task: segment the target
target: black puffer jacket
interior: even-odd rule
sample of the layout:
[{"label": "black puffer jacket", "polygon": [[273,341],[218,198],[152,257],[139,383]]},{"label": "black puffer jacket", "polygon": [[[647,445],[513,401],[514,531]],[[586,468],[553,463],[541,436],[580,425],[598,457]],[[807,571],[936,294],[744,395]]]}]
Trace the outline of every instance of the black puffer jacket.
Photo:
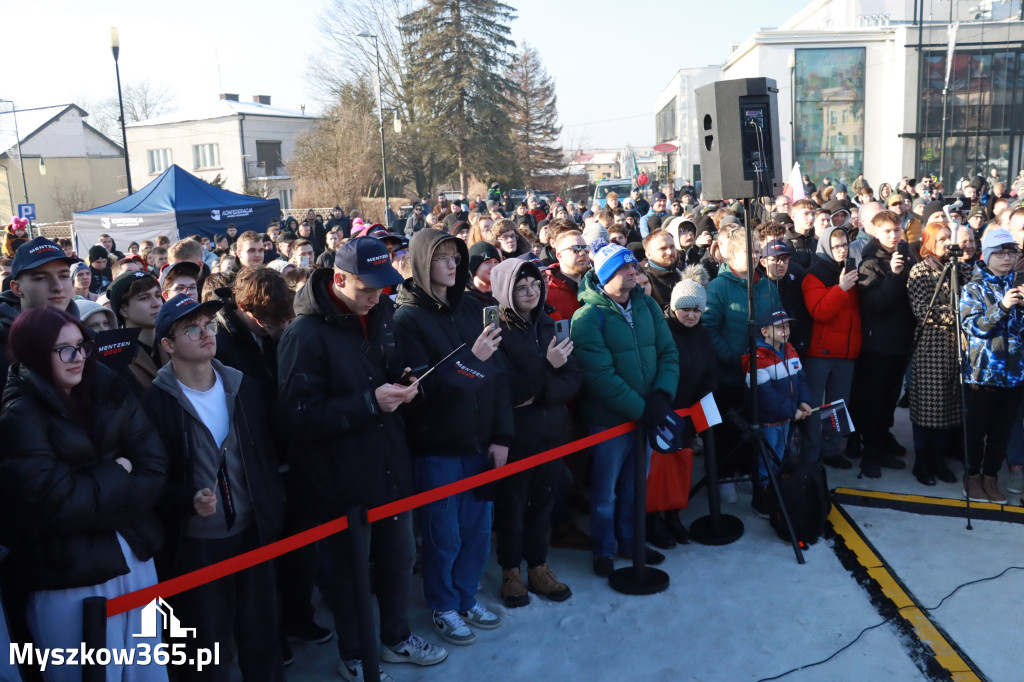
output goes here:
[{"label": "black puffer jacket", "polygon": [[216,358],[227,366],[237,369],[256,383],[268,412],[273,413],[278,391],[277,386],[277,341],[268,336],[262,338],[262,349],[249,330],[236,314],[237,307],[232,299],[225,299],[223,308],[216,314],[216,321],[221,325],[216,340],[217,347]]},{"label": "black puffer jacket", "polygon": [[690,329],[677,320],[674,314],[666,313],[667,322],[679,354],[679,381],[675,397],[672,402],[672,408],[677,409],[689,407],[717,388],[718,379],[717,362],[710,333],[701,323]]},{"label": "black puffer jacket", "polygon": [[900,274],[893,274],[891,267],[892,252],[886,249],[874,237],[864,248],[858,283],[862,339],[861,351],[879,354],[909,356],[912,348],[916,322],[910,303],[907,285],[910,272],[915,262],[908,244],[902,240],[896,245],[904,260],[904,266]]},{"label": "black puffer jacket", "polygon": [[399,356],[392,301],[384,296],[366,317],[366,336],[358,315],[343,313],[328,292],[334,277],[331,270],[315,270],[309,282],[301,289],[295,300],[296,318],[282,336],[278,349],[280,401],[284,418],[290,426],[290,498],[314,519],[326,520],[345,514],[352,505],[363,504],[371,507],[399,499],[412,491],[412,478],[402,414],[408,407],[389,413],[382,412],[373,395],[378,386],[399,379],[405,365]]},{"label": "black puffer jacket", "polygon": [[817,239],[813,232],[803,235],[791,229],[787,229],[784,239],[785,241],[793,251],[792,260],[806,270],[814,263],[817,246]]},{"label": "black puffer jacket", "polygon": [[[538,268],[530,262],[510,260],[497,265],[491,272],[493,289],[500,307],[500,323],[502,334],[500,350],[508,372],[512,406],[517,406],[532,399],[531,404],[513,408],[515,436],[509,460],[518,459],[564,443],[568,424],[568,410],[566,405],[576,394],[582,384],[582,374],[575,358],[570,356],[563,366],[556,369],[548,361],[546,355],[549,344],[555,336],[555,321],[542,309],[547,287]],[[514,291],[517,275],[525,267],[533,277],[541,282],[542,292],[538,303],[526,320],[514,307]]]},{"label": "black puffer jacket", "polygon": [[[483,329],[482,306],[465,294],[465,286],[469,279],[468,252],[465,242],[432,227],[417,232],[410,241],[409,257],[413,277],[405,281],[398,294],[395,321],[402,353],[409,367],[433,366],[464,343],[468,352]],[[421,396],[412,403],[406,416],[408,441],[413,455],[478,455],[486,452],[490,444],[510,446],[512,442],[513,424],[507,380],[499,354],[495,354],[484,364],[493,378],[474,393],[455,386],[434,372],[421,382]],[[439,300],[430,293],[430,268],[433,255],[439,244],[451,239],[461,256],[454,285],[447,290],[447,304]]]},{"label": "black puffer jacket", "polygon": [[[22,365],[13,365],[4,391],[0,427],[5,436],[0,469],[0,541],[13,549],[7,565],[15,582],[29,590],[60,589],[96,585],[129,572],[116,533],[120,533],[139,560],[147,561],[163,544],[163,531],[154,509],[164,486],[167,460],[164,446],[126,383],[98,363],[91,395],[92,405],[84,420],[75,419],[54,385]],[[132,463],[131,475],[115,460],[122,456]]]}]

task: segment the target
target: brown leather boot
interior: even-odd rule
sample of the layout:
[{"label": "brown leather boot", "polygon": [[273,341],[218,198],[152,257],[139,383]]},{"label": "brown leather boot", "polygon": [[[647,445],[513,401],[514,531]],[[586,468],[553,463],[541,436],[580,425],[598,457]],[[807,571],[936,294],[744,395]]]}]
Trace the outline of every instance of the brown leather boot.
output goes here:
[{"label": "brown leather boot", "polygon": [[570,588],[558,581],[546,562],[536,567],[528,569],[528,582],[530,590],[553,601],[560,602],[569,598],[572,594]]},{"label": "brown leather boot", "polygon": [[530,603],[529,596],[522,580],[521,570],[518,566],[514,568],[502,570],[502,583],[500,593],[506,607],[513,608],[524,606]]},{"label": "brown leather boot", "polygon": [[997,504],[1006,504],[1007,500],[1006,496],[1001,491],[998,484],[997,476],[982,475],[981,484],[985,494],[990,502]]},{"label": "brown leather boot", "polygon": [[965,475],[964,480],[964,496],[973,502],[988,502],[990,501],[982,485],[982,477],[979,473],[975,475]]}]

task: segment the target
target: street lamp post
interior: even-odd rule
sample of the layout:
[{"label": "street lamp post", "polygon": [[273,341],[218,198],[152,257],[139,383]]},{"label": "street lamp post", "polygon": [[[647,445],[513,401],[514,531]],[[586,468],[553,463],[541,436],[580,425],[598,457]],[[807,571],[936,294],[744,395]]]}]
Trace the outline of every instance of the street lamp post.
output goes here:
[{"label": "street lamp post", "polygon": [[129,195],[133,193],[126,136],[125,125],[122,91],[120,80],[118,59],[119,55],[119,44],[118,33],[116,27],[112,27],[111,32],[111,44],[112,52],[115,63],[115,67],[119,104],[119,119],[121,127],[125,165],[127,193]]},{"label": "street lamp post", "polygon": [[371,38],[374,43],[376,59],[376,82],[378,105],[378,114],[381,145],[384,204],[384,219],[385,227],[390,230],[388,211],[388,192],[386,162],[386,152],[384,132],[384,122],[382,100],[381,73],[379,47],[377,36],[366,31],[358,33],[356,37],[367,38]]},{"label": "street lamp post", "polygon": [[18,129],[16,111],[16,105],[12,100],[0,99],[0,102],[10,103],[11,107],[11,111],[13,118],[15,132],[15,136],[17,141],[18,155],[21,175],[23,181],[24,199],[26,204],[30,203],[28,198],[27,183],[25,175],[23,159],[21,151],[20,135]]}]

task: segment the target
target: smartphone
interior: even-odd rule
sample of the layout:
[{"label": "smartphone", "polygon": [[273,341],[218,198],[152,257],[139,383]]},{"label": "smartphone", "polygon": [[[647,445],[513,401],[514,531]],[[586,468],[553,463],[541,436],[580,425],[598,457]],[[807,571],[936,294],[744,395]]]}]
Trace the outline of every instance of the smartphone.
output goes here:
[{"label": "smartphone", "polygon": [[1013,273],[1012,286],[1011,288],[1016,288],[1024,285],[1024,271],[1018,271]]},{"label": "smartphone", "polygon": [[845,260],[844,269],[847,272],[851,272],[857,270],[856,261],[853,257],[849,257]]},{"label": "smartphone", "polygon": [[483,309],[483,323],[485,328],[490,325],[498,326],[498,314],[499,310],[498,306],[488,306]]},{"label": "smartphone", "polygon": [[308,268],[309,266],[309,256],[301,256],[300,259],[300,266],[304,268]]},{"label": "smartphone", "polygon": [[428,369],[428,365],[421,365],[421,366],[410,368],[409,371],[403,372],[399,380],[400,383],[408,382],[409,379],[414,376],[417,376],[425,370]]},{"label": "smartphone", "polygon": [[562,343],[565,339],[569,337],[570,329],[570,320],[557,320],[555,323],[555,332],[556,344]]}]

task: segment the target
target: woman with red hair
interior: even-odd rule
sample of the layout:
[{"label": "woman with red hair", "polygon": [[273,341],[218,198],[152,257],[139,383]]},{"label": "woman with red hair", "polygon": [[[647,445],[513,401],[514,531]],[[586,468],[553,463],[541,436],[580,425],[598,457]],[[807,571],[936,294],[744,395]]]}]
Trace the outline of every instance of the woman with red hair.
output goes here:
[{"label": "woman with red hair", "polygon": [[[165,484],[165,449],[128,386],[97,360],[91,334],[76,317],[50,307],[25,311],[15,319],[7,339],[13,360],[0,411],[0,428],[5,435],[0,464],[0,542],[12,549],[4,571],[24,606],[25,622],[38,649],[79,648],[83,640],[82,623],[83,599],[94,596],[113,598],[157,583],[152,557],[163,543],[162,528],[154,510]],[[140,638],[143,610],[137,609],[108,619],[106,646],[111,649],[133,649],[143,642],[157,647],[161,637]],[[167,680],[164,666],[123,666],[113,661],[106,668],[107,680]],[[78,666],[53,666],[43,671],[44,680],[79,680],[82,674]]]},{"label": "woman with red hair", "polygon": [[[947,262],[946,248],[951,242],[951,232],[943,220],[929,221],[921,233],[921,260],[911,270],[908,282],[908,292],[912,309],[919,324],[911,362],[912,374],[909,395],[915,454],[914,475],[921,484],[936,485],[936,478],[945,482],[954,482],[958,479],[946,464],[947,454],[960,452],[962,416],[959,396],[955,315],[950,308],[950,280],[948,276],[940,283],[940,277]],[[956,265],[960,288],[971,277],[971,266],[959,261]],[[938,285],[939,289],[933,308],[927,310]]]}]

